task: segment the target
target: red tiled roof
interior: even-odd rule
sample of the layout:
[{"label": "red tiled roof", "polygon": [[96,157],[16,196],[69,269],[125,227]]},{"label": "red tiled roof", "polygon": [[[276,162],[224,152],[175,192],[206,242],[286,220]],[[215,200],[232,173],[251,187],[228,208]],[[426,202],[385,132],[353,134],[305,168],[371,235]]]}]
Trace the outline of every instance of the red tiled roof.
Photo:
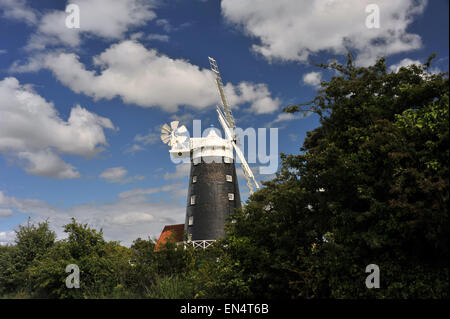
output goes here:
[{"label": "red tiled roof", "polygon": [[184,231],[184,224],[178,224],[174,225],[166,225],[163,230],[155,246],[155,250],[158,250],[160,245],[164,244],[165,243],[169,240],[171,240],[176,243],[179,242],[183,241]]}]

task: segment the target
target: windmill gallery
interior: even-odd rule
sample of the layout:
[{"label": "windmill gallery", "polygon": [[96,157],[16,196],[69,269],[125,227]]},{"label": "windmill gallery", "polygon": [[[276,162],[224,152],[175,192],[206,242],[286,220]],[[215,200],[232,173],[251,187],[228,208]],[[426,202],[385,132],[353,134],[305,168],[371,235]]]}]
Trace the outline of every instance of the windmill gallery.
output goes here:
[{"label": "windmill gallery", "polygon": [[[170,125],[164,124],[161,130],[161,140],[170,147],[169,153],[172,159],[190,163],[190,171],[186,210],[185,223],[165,226],[156,244],[156,249],[169,240],[189,245],[195,248],[207,248],[217,239],[225,236],[225,223],[230,213],[237,208],[241,208],[241,201],[234,157],[235,151],[237,159],[241,164],[250,194],[260,187],[239,146],[237,140],[235,121],[225,95],[222,81],[216,61],[209,56],[210,65],[215,78],[221,102],[216,109],[219,121],[225,134],[225,138],[220,137],[220,131],[211,128],[204,136],[189,138],[189,133],[185,125],[179,126],[179,121],[172,121]],[[279,133],[275,129],[270,129],[270,139]],[[277,150],[272,149],[273,145],[278,146],[271,141],[270,153],[277,154]],[[271,167],[273,161],[269,161]]]}]

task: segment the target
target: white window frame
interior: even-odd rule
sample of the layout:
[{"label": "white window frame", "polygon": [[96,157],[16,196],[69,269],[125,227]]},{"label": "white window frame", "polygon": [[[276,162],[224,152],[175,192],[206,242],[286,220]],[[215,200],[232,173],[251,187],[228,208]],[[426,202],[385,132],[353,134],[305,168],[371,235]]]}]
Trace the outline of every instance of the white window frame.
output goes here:
[{"label": "white window frame", "polygon": [[197,177],[195,174],[192,178],[192,183],[196,183],[197,181]]},{"label": "white window frame", "polygon": [[234,200],[234,193],[228,193],[228,198],[230,201]]},{"label": "white window frame", "polygon": [[193,226],[194,222],[194,217],[193,216],[189,216],[188,219],[188,226]]},{"label": "white window frame", "polygon": [[228,182],[232,182],[233,180],[233,179],[232,175],[226,175],[226,181]]},{"label": "white window frame", "polygon": [[191,205],[195,205],[196,201],[196,195],[191,195],[190,199],[190,203]]}]

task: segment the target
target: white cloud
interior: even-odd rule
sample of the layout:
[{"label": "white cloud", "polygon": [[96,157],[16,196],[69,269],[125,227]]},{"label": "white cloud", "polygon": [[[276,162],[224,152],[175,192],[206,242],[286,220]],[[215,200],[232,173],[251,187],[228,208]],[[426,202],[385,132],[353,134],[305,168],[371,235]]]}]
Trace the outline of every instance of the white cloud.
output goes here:
[{"label": "white cloud", "polygon": [[66,163],[57,155],[50,149],[40,150],[31,152],[27,151],[17,153],[18,158],[28,160],[28,165],[25,170],[30,174],[35,175],[46,177],[64,179],[76,178],[80,177],[79,172],[75,171],[74,167],[70,164]]},{"label": "white cloud", "polygon": [[137,142],[138,142],[144,145],[153,144],[157,144],[155,143],[160,142],[160,133],[150,132],[149,133],[145,135],[139,134],[135,136],[134,141]]},{"label": "white cloud", "polygon": [[321,79],[321,73],[319,72],[310,72],[308,73],[303,75],[303,82],[308,85],[310,85],[317,88],[320,87]]},{"label": "white cloud", "polygon": [[170,192],[175,191],[181,188],[183,184],[171,184],[163,186],[153,188],[143,189],[139,188],[123,192],[119,194],[119,198],[125,198],[144,195],[149,195],[158,193],[163,192]]},{"label": "white cloud", "polygon": [[[13,64],[10,71],[15,72],[21,72],[36,71],[41,68],[46,68],[51,70],[57,79],[77,93],[82,93],[97,99],[111,99],[119,95],[125,103],[132,103],[144,107],[159,107],[166,111],[173,112],[177,111],[179,105],[187,105],[196,109],[203,109],[219,103],[219,99],[212,72],[208,69],[201,69],[185,60],[179,59],[173,59],[159,53],[153,49],[148,50],[141,44],[133,40],[127,40],[113,45],[97,56],[93,58],[94,65],[101,69],[98,73],[94,70],[87,70],[79,60],[78,56],[72,53],[56,53],[33,56],[26,65]],[[237,87],[227,84],[226,89],[231,103],[250,104],[250,111],[257,114],[271,113],[278,109],[280,100],[270,98],[270,92],[265,84],[256,84],[248,82],[242,82]]]},{"label": "white cloud", "polygon": [[124,168],[120,166],[121,167],[117,167],[109,168],[102,172],[99,176],[99,177],[104,179],[108,181],[110,183],[122,183],[122,184],[130,182],[134,180],[141,180],[145,179],[145,177],[140,175],[136,175],[125,179],[125,177],[128,173],[128,171]]},{"label": "white cloud", "polygon": [[153,132],[151,129],[147,134],[138,134],[134,137],[133,142],[133,144],[125,149],[124,153],[129,153],[133,154],[139,151],[145,150],[144,146],[148,145],[149,144],[154,144],[159,143],[161,142],[160,135],[161,125],[159,125],[154,128],[157,132]]},{"label": "white cloud", "polygon": [[169,20],[161,18],[162,19],[157,19],[155,22],[156,25],[160,27],[166,32],[168,33],[174,31],[178,31],[187,27],[191,26],[193,24],[190,22],[186,22],[181,24],[177,26],[173,26],[169,21]]},{"label": "white cloud", "polygon": [[[70,207],[66,209],[50,205],[44,201],[37,199],[31,199],[14,197],[5,195],[0,190],[0,206],[12,208],[22,212],[33,215],[33,220],[42,221],[48,219],[52,228],[56,232],[59,239],[65,238],[66,234],[62,230],[63,225],[69,223],[73,216],[78,222],[87,223],[98,230],[102,227],[105,239],[110,240],[119,240],[125,245],[129,246],[133,241],[139,237],[143,238],[159,236],[165,224],[170,224],[183,223],[185,214],[185,206],[172,202],[153,201],[145,196],[132,195],[120,198],[113,202],[100,205],[97,203],[87,203]],[[14,232],[0,232],[0,242],[12,242],[14,236]]]},{"label": "white cloud", "polygon": [[0,245],[13,244],[15,240],[16,236],[15,232],[13,231],[8,231],[4,232],[0,232]]},{"label": "white cloud", "polygon": [[147,41],[148,40],[155,40],[164,42],[168,42],[169,41],[169,37],[168,35],[158,34],[150,34],[146,36]]},{"label": "white cloud", "polygon": [[8,217],[13,215],[13,213],[12,209],[4,208],[0,208],[0,218],[4,217]]},{"label": "white cloud", "polygon": [[276,123],[284,121],[288,121],[298,119],[300,118],[300,114],[296,113],[279,113],[277,116],[271,123]]},{"label": "white cloud", "polygon": [[[174,114],[170,116],[170,119],[174,120],[178,120],[179,122],[183,124],[187,124],[190,122],[192,122],[197,115],[195,113],[191,112],[188,112],[184,113]],[[162,127],[158,127],[158,131],[160,131]]]},{"label": "white cloud", "polygon": [[[390,66],[389,69],[392,72],[397,72],[403,67],[407,67],[412,65],[416,65],[422,67],[423,67],[423,63],[419,60],[414,60],[409,58],[405,58],[403,59],[397,63]],[[437,74],[441,72],[443,72],[437,67],[432,67],[428,69],[427,68],[426,73],[431,74]]]},{"label": "white cloud", "polygon": [[159,19],[154,23],[159,26],[163,28],[165,30],[163,31],[169,32],[173,30],[173,28],[170,23],[167,19]]},{"label": "white cloud", "polygon": [[269,90],[268,89],[266,84],[255,84],[247,82],[242,82],[234,88],[229,82],[225,87],[225,91],[229,103],[233,106],[245,103],[250,101],[250,112],[257,114],[263,114],[272,113],[278,109],[281,102],[278,98],[273,99]]},{"label": "white cloud", "polygon": [[65,26],[66,19],[69,14],[62,10],[53,10],[42,15],[38,23],[35,21],[37,28],[37,32],[33,34],[30,38],[27,48],[31,50],[40,50],[52,45],[63,45],[73,47],[79,46],[82,40],[82,36],[94,36],[109,40],[122,39],[127,31],[135,27],[144,25],[148,21],[153,19],[157,16],[152,9],[156,6],[156,1],[140,0],[77,0],[75,3],[80,7],[80,29],[74,28],[70,29]]},{"label": "white cloud", "polygon": [[129,226],[141,223],[146,223],[150,222],[154,220],[154,218],[151,214],[140,212],[133,212],[131,213],[127,213],[113,218],[113,223],[119,225]]},{"label": "white cloud", "polygon": [[114,168],[109,168],[104,171],[104,172],[100,174],[100,177],[107,180],[111,182],[116,182],[122,179],[128,173],[127,170],[122,167],[112,167]]},{"label": "white cloud", "polygon": [[[287,0],[261,0],[257,1],[223,0],[221,4],[222,14],[228,22],[241,26],[246,34],[260,41],[251,47],[256,52],[261,54],[269,60],[275,59],[297,61],[306,61],[310,55],[322,51],[326,51],[336,54],[346,53],[349,49],[354,50],[358,53],[357,62],[362,65],[370,64],[377,56],[394,54],[421,48],[421,39],[419,35],[406,32],[407,28],[413,21],[414,16],[423,13],[427,0],[398,0],[394,1],[386,0],[375,1],[371,0],[299,0],[295,1]],[[366,5],[375,3],[379,6],[380,16],[380,28],[368,29],[364,23],[369,14],[365,12]]]},{"label": "white cloud", "polygon": [[186,178],[190,173],[190,167],[191,167],[190,163],[184,163],[176,165],[175,172],[171,173],[165,173],[164,178],[165,180],[174,179]]},{"label": "white cloud", "polygon": [[104,149],[99,145],[108,145],[102,128],[115,129],[110,120],[90,112],[78,105],[72,108],[67,122],[60,118],[53,104],[49,102],[33,91],[30,85],[21,85],[15,77],[9,77],[0,81],[0,152],[27,163],[26,170],[31,174],[59,178],[71,178],[78,177],[79,173],[75,171],[74,167],[66,163],[60,158],[60,154],[79,155],[89,157],[94,156]]},{"label": "white cloud", "polygon": [[130,35],[130,37],[131,40],[146,40],[151,41],[155,40],[157,41],[168,42],[169,40],[169,36],[165,34],[152,33],[147,35],[143,32],[137,32]]},{"label": "white cloud", "polygon": [[408,58],[404,58],[396,64],[394,64],[389,67],[390,71],[394,72],[398,72],[399,71],[401,67],[406,67],[412,65],[422,65],[422,63],[418,60],[413,60]]},{"label": "white cloud", "polygon": [[36,23],[38,19],[37,14],[33,9],[27,6],[25,0],[0,0],[0,12],[2,12],[3,18],[19,20],[31,25]]},{"label": "white cloud", "polygon": [[132,145],[126,149],[125,149],[124,153],[129,153],[133,154],[139,151],[141,151],[145,149],[141,146],[137,144],[134,144]]}]

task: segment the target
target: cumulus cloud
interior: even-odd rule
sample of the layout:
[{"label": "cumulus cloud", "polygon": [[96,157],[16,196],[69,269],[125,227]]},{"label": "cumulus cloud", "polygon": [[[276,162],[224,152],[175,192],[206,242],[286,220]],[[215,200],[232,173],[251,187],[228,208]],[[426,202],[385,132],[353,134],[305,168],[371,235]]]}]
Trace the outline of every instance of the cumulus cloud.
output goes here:
[{"label": "cumulus cloud", "polygon": [[153,144],[160,143],[161,141],[160,137],[161,125],[158,125],[152,129],[146,134],[138,134],[134,137],[132,145],[127,147],[124,152],[125,153],[130,153],[134,155],[136,152],[140,151],[145,150],[145,146],[149,144]]},{"label": "cumulus cloud", "polygon": [[8,217],[13,215],[13,213],[12,209],[4,208],[0,208],[0,218],[4,217]]},{"label": "cumulus cloud", "polygon": [[0,12],[2,13],[2,17],[9,19],[19,20],[25,22],[26,24],[33,25],[38,21],[37,14],[32,8],[28,7],[25,0],[0,0]]},{"label": "cumulus cloud", "polygon": [[107,180],[111,182],[116,182],[121,180],[127,174],[127,170],[122,167],[112,167],[114,168],[109,168],[104,171],[104,172],[100,174],[100,177]]},{"label": "cumulus cloud", "polygon": [[16,236],[14,231],[4,231],[0,232],[0,245],[2,245],[13,244],[15,240]]},{"label": "cumulus cloud", "polygon": [[[146,134],[145,135],[139,134],[135,136],[134,141],[140,143],[144,145],[153,144],[157,144],[155,143],[160,142],[160,133],[156,132],[150,132]],[[158,131],[160,131],[160,127],[158,127]]]},{"label": "cumulus cloud", "polygon": [[159,26],[163,28],[165,30],[163,31],[169,32],[173,30],[173,28],[169,21],[166,19],[159,19],[154,23]]},{"label": "cumulus cloud", "polygon": [[114,217],[112,221],[114,224],[126,226],[130,226],[141,223],[147,223],[153,221],[154,219],[153,215],[149,214],[150,213],[136,212],[130,212],[132,213],[128,213],[118,216]]},{"label": "cumulus cloud", "polygon": [[106,180],[111,183],[122,183],[122,184],[130,182],[134,180],[142,180],[146,177],[140,175],[136,175],[132,177],[129,177],[125,179],[125,177],[128,173],[128,171],[124,168],[120,166],[121,167],[117,167],[109,168],[103,171],[99,176],[101,178]]},{"label": "cumulus cloud", "polygon": [[280,122],[289,121],[302,118],[300,117],[302,116],[298,113],[280,113],[276,116],[277,117],[265,126],[270,127],[271,127],[275,124]]},{"label": "cumulus cloud", "polygon": [[[416,60],[408,58],[404,58],[397,63],[390,66],[389,69],[392,72],[397,72],[403,67],[407,67],[413,65],[415,65],[423,67],[423,62],[419,61],[421,60]],[[441,72],[443,72],[437,67],[432,67],[428,69],[427,68],[426,73],[431,74],[437,74]]]},{"label": "cumulus cloud", "polygon": [[26,162],[26,169],[28,173],[47,177],[64,178],[72,178],[79,177],[79,173],[70,164],[66,163],[60,158],[61,153],[88,157],[95,156],[104,149],[100,145],[107,145],[103,128],[116,129],[108,118],[102,117],[90,112],[79,105],[72,108],[67,122],[60,118],[53,104],[34,92],[30,85],[21,85],[15,77],[9,77],[0,81],[0,152],[10,156],[17,160]]},{"label": "cumulus cloud", "polygon": [[422,63],[418,60],[413,60],[408,58],[404,58],[396,64],[394,64],[389,67],[390,71],[394,72],[398,72],[399,71],[401,67],[406,67],[412,65],[422,65]]},{"label": "cumulus cloud", "polygon": [[184,163],[176,165],[175,172],[171,173],[167,172],[166,174],[165,172],[164,179],[166,180],[175,179],[186,178],[190,173],[190,163]]},{"label": "cumulus cloud", "polygon": [[[350,49],[358,52],[357,63],[367,65],[374,61],[377,56],[393,54],[421,48],[421,39],[419,35],[406,32],[408,27],[412,23],[415,16],[422,13],[426,5],[426,0],[399,0],[395,1],[383,0],[379,1],[367,0],[319,0],[315,1],[305,0],[280,0],[276,1],[268,0],[249,1],[233,0],[222,0],[221,5],[222,15],[230,23],[239,25],[245,33],[259,41],[252,46],[253,51],[261,54],[269,60],[275,59],[297,61],[306,61],[310,55],[323,51],[339,54],[345,53]],[[380,28],[367,28],[365,22],[368,15],[365,10],[367,5],[374,3],[379,6],[380,18]]]},{"label": "cumulus cloud", "polygon": [[64,46],[75,47],[80,45],[84,36],[94,36],[109,40],[115,40],[123,38],[126,32],[131,29],[143,25],[157,16],[153,10],[156,5],[156,1],[150,0],[77,0],[76,3],[80,10],[80,28],[66,28],[66,20],[69,15],[65,10],[54,10],[44,13],[36,13],[31,9],[21,0],[17,4],[11,5],[12,2],[17,2],[17,0],[0,0],[0,7],[4,7],[4,14],[12,12],[15,14],[9,16],[16,19],[27,22],[36,26],[37,30],[30,38],[26,47],[28,50],[41,50],[51,46],[60,45]]},{"label": "cumulus cloud", "polygon": [[225,91],[227,96],[228,102],[232,105],[238,105],[243,103],[250,102],[251,103],[250,110],[252,113],[259,114],[263,114],[272,113],[278,109],[281,102],[278,98],[272,98],[270,92],[265,84],[255,84],[248,82],[242,82],[235,87],[230,83],[225,86]]},{"label": "cumulus cloud", "polygon": [[[6,195],[0,191],[0,207],[18,210],[18,211],[32,215],[34,220],[40,221],[48,219],[53,230],[55,230],[59,239],[63,238],[67,235],[61,230],[63,225],[69,223],[72,216],[79,222],[84,223],[88,223],[90,227],[98,229],[102,228],[106,240],[117,240],[128,246],[137,238],[158,237],[164,226],[168,224],[183,223],[185,214],[185,206],[174,202],[155,201],[148,197],[137,194],[129,194],[129,196],[123,196],[112,202],[100,205],[97,203],[87,203],[66,208],[62,208],[48,204],[47,202],[37,199],[21,198]],[[14,238],[14,233],[12,232],[0,232],[0,242],[12,242]]]},{"label": "cumulus cloud", "polygon": [[[159,107],[168,112],[176,112],[179,105],[186,105],[196,109],[203,109],[219,103],[219,99],[212,72],[208,69],[202,69],[182,59],[173,59],[159,53],[153,49],[148,49],[136,41],[132,40],[127,40],[113,45],[97,56],[93,57],[93,63],[101,71],[89,70],[79,61],[79,57],[72,53],[50,53],[33,57],[25,64],[14,63],[10,70],[14,72],[21,72],[36,71],[42,68],[50,69],[58,80],[77,93],[82,93],[97,99],[111,99],[119,95],[125,103],[130,103],[145,107]],[[270,92],[265,84],[256,84],[248,82],[242,82],[236,87],[228,83],[226,89],[231,103],[250,103],[250,111],[258,114],[271,113],[278,109],[280,100],[271,98]]]},{"label": "cumulus cloud", "polygon": [[133,156],[136,152],[140,151],[143,151],[144,149],[141,145],[135,144],[132,145],[128,147],[124,150],[124,153],[131,153]]},{"label": "cumulus cloud", "polygon": [[310,85],[317,88],[318,87],[320,87],[321,79],[321,73],[319,72],[310,72],[308,73],[303,75],[303,83]]},{"label": "cumulus cloud", "polygon": [[73,166],[69,164],[64,162],[61,158],[50,149],[44,150],[39,150],[31,152],[30,151],[18,152],[17,155],[19,158],[28,160],[28,165],[25,170],[30,174],[53,178],[61,178],[59,179],[69,178],[67,179],[80,177],[79,171],[78,173]]},{"label": "cumulus cloud", "polygon": [[150,34],[145,37],[148,40],[155,40],[164,42],[168,42],[169,41],[169,37],[168,35],[158,34]]},{"label": "cumulus cloud", "polygon": [[119,194],[119,198],[127,198],[137,196],[154,194],[162,192],[169,192],[175,191],[181,188],[183,184],[170,184],[164,186],[152,188],[144,189],[139,188],[123,192]]}]

